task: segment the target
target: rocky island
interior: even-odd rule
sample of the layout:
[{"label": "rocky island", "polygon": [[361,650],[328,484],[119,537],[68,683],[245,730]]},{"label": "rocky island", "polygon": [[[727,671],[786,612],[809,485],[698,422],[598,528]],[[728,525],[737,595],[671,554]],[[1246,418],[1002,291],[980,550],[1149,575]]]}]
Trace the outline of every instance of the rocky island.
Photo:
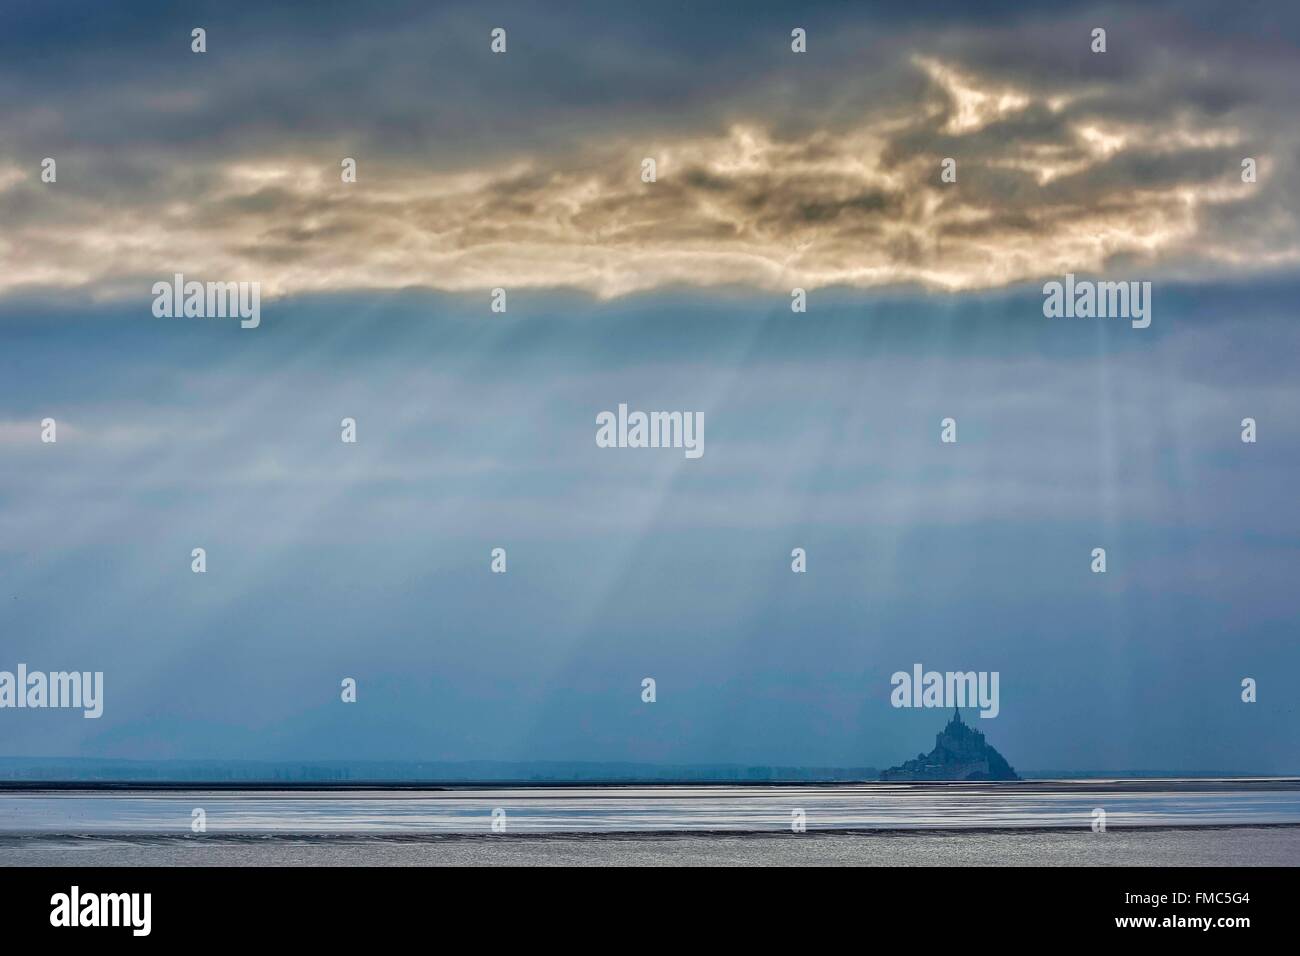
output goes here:
[{"label": "rocky island", "polygon": [[936,744],[930,754],[921,754],[897,767],[882,771],[879,778],[883,781],[948,780],[1020,780],[1014,770],[1000,753],[986,742],[983,734],[964,723],[958,709],[954,709],[954,715],[943,731],[936,735]]}]

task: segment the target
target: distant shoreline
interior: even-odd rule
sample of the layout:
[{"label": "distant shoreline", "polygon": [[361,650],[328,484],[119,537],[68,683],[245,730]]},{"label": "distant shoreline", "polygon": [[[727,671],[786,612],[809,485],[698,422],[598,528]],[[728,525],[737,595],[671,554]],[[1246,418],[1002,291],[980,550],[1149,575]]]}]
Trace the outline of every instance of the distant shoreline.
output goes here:
[{"label": "distant shoreline", "polygon": [[341,781],[285,781],[31,780],[0,780],[0,793],[63,792],[304,792],[455,792],[471,790],[540,790],[683,788],[825,788],[870,787],[883,789],[994,788],[1004,791],[1042,791],[1057,788],[1083,792],[1166,788],[1175,783],[1184,793],[1202,789],[1300,789],[1300,776],[1140,776],[1028,778],[1014,781],[960,780],[909,781],[849,780],[630,780],[626,779],[557,781],[528,779],[513,780],[453,781],[371,780]]}]

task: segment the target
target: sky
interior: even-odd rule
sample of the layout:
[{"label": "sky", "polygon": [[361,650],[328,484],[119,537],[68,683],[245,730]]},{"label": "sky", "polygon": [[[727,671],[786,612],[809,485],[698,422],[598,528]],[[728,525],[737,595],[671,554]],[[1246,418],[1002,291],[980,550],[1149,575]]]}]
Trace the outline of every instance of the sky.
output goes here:
[{"label": "sky", "polygon": [[[104,671],[105,712],[0,709],[0,755],[152,759],[613,761],[889,767],[930,748],[948,713],[890,706],[895,671],[998,671],[999,716],[972,720],[1018,770],[1300,772],[1300,648],[1297,329],[1300,14],[1283,4],[672,4],[161,4],[13,4],[0,21],[0,669]],[[701,412],[706,452],[597,447],[596,414],[619,407]],[[1151,282],[1151,323],[1043,316],[1044,282],[1080,279]],[[179,273],[197,281],[260,282],[262,322],[154,315],[152,285]],[[343,417],[356,419],[357,443],[339,441]],[[807,573],[791,572],[791,549],[806,549]],[[507,30],[506,53],[490,51],[492,28]],[[58,421],[58,442],[40,441],[44,418]],[[490,571],[496,547],[507,549],[508,573]],[[206,29],[207,52],[191,52],[192,28]],[[342,678],[357,680],[356,703],[340,700]],[[206,549],[207,572],[191,573],[194,547]],[[1258,441],[1241,441],[1243,418],[1257,420]],[[1106,29],[1106,53],[1091,52],[1093,28]]]}]

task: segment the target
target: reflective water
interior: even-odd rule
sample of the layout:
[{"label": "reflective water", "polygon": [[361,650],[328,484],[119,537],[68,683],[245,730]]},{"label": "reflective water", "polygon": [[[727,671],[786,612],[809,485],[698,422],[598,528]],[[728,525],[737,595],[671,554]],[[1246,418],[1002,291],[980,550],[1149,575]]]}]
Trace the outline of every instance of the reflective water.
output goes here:
[{"label": "reflective water", "polygon": [[877,784],[769,787],[691,786],[293,791],[289,790],[77,791],[0,792],[0,834],[190,834],[199,815],[209,834],[397,835],[486,834],[503,831],[514,834],[586,834],[704,832],[788,833],[797,822],[812,830],[918,830],[1089,829],[1102,818],[1107,830],[1141,827],[1300,825],[1300,781],[1293,779],[1211,780],[1030,781],[1011,784]]}]

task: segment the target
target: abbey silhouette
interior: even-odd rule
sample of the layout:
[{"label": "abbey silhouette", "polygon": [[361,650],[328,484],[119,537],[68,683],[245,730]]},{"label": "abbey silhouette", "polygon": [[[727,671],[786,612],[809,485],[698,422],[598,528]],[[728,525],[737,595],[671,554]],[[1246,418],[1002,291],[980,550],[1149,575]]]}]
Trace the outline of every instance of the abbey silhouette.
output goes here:
[{"label": "abbey silhouette", "polygon": [[899,766],[880,772],[881,781],[941,780],[1020,780],[1014,770],[996,749],[986,743],[984,735],[963,722],[958,708],[954,708],[954,715],[943,731],[936,735],[936,745],[930,754],[921,754]]}]

